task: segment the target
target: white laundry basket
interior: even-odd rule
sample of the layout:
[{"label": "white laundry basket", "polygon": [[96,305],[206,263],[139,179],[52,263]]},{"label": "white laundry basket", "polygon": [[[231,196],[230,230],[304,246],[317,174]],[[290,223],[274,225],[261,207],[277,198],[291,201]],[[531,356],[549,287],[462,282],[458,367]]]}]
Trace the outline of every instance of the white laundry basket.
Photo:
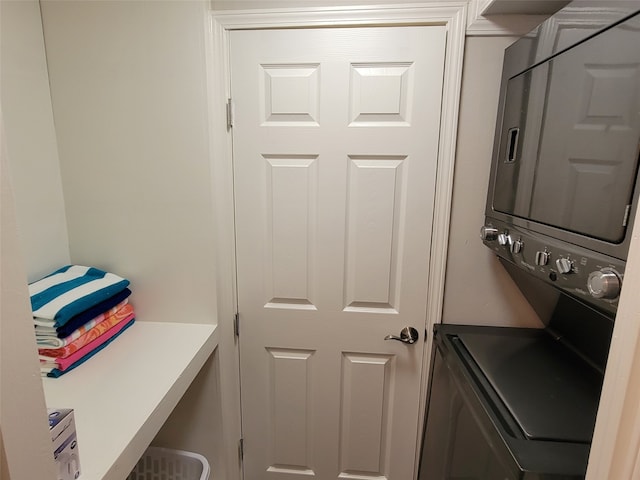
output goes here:
[{"label": "white laundry basket", "polygon": [[126,479],[129,480],[208,480],[210,475],[210,467],[206,458],[199,454],[185,451],[156,447],[148,447],[136,466]]}]

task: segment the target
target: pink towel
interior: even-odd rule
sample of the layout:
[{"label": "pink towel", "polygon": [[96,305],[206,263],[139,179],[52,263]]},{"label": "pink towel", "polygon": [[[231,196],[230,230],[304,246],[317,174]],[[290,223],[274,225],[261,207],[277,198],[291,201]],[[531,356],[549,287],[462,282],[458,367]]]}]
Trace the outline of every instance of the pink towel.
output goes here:
[{"label": "pink towel", "polygon": [[132,304],[126,304],[111,314],[111,310],[100,316],[104,317],[94,326],[86,331],[81,329],[77,330],[83,332],[80,336],[76,337],[73,341],[60,348],[46,349],[40,347],[39,351],[40,357],[48,357],[45,359],[56,358],[66,358],[72,354],[110,330],[120,323],[129,321],[134,311]]},{"label": "pink towel", "polygon": [[[59,370],[64,371],[71,365],[93,350],[109,340],[111,338],[118,334],[130,321],[135,318],[135,314],[131,313],[128,317],[89,343],[79,349],[72,354],[65,358],[56,358],[55,361]],[[50,362],[41,362],[45,364]]]}]

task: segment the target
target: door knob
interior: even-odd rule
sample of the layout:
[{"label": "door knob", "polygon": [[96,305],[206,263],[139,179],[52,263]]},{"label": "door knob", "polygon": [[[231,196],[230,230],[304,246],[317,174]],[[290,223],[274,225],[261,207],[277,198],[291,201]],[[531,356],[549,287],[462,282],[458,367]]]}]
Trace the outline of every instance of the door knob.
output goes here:
[{"label": "door knob", "polygon": [[419,338],[419,333],[415,328],[411,327],[404,327],[401,331],[399,336],[392,335],[388,335],[383,339],[388,340],[396,340],[402,342],[406,344],[412,344],[416,342]]}]

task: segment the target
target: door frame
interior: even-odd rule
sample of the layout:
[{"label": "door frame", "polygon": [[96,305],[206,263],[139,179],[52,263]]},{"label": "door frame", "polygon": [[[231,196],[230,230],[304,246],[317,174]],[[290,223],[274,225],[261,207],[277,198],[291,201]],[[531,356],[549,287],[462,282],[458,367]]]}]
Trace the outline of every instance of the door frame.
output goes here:
[{"label": "door frame", "polygon": [[[216,255],[218,262],[216,270],[218,310],[218,326],[221,335],[219,348],[221,405],[223,415],[224,469],[227,480],[238,480],[242,479],[242,464],[238,455],[238,442],[241,437],[241,415],[238,340],[234,333],[234,320],[236,312],[235,228],[234,213],[232,130],[227,125],[227,100],[230,96],[229,35],[231,30],[248,29],[327,27],[440,25],[447,27],[442,103],[438,151],[432,238],[428,283],[426,321],[428,341],[424,351],[420,401],[423,406],[426,401],[432,348],[431,333],[434,325],[441,322],[443,303],[451,207],[467,10],[467,1],[397,5],[297,8],[215,11],[211,11],[206,24],[207,56],[207,85],[209,96],[209,133],[214,211],[217,233]],[[420,416],[416,431],[420,445],[425,411]],[[420,447],[415,456],[416,467],[419,461]]]}]

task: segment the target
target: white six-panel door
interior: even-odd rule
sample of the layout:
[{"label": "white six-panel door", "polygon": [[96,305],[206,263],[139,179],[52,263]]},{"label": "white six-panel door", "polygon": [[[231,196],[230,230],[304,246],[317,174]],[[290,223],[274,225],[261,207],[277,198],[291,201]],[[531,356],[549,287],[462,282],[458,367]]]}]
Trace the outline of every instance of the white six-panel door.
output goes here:
[{"label": "white six-panel door", "polygon": [[[237,241],[238,294],[245,479],[412,479],[419,430],[418,416],[432,222],[446,34],[445,26],[244,30],[230,32],[231,90],[235,107],[233,135]],[[404,326],[414,326],[421,336],[413,346],[383,338],[390,334],[398,335]]]}]

